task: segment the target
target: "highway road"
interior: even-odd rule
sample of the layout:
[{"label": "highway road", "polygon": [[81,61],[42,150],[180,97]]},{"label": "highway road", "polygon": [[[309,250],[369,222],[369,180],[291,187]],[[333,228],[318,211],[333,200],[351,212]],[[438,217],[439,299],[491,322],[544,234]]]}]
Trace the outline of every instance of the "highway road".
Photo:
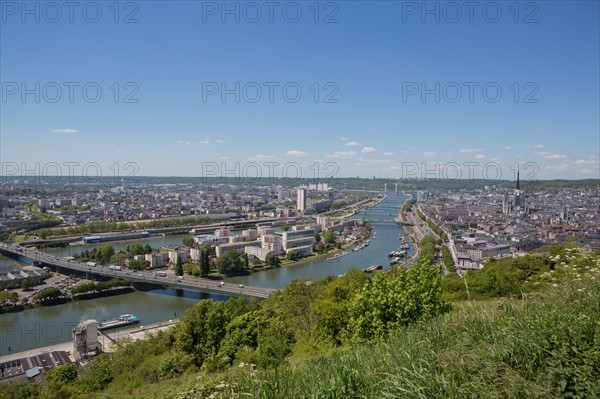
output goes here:
[{"label": "highway road", "polygon": [[26,248],[17,245],[4,243],[0,243],[0,250],[14,254],[24,256],[35,261],[38,261],[51,266],[88,273],[124,279],[133,282],[141,282],[183,289],[187,289],[205,292],[218,293],[226,295],[251,297],[258,298],[267,298],[278,289],[247,286],[187,276],[180,278],[174,275],[160,276],[155,275],[154,272],[144,271],[135,271],[127,269],[118,270],[107,266],[89,266],[85,263],[69,259],[56,257],[40,251]]}]

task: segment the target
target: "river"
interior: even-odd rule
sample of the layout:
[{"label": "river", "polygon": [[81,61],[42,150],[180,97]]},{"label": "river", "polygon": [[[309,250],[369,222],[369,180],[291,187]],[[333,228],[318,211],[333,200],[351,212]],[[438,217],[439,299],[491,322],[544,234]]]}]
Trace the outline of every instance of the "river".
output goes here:
[{"label": "river", "polygon": [[[127,313],[133,313],[140,318],[142,324],[164,321],[182,316],[186,310],[201,299],[227,300],[226,296],[171,289],[158,289],[146,292],[137,292],[118,296],[71,302],[60,305],[30,309],[20,312],[0,315],[0,356],[7,354],[9,345],[13,353],[71,340],[71,329],[80,321],[91,318],[103,320]],[[362,268],[374,264],[382,264],[385,269],[389,268],[388,252],[399,249],[398,235],[404,230],[396,224],[372,222],[373,234],[367,247],[332,261],[320,260],[260,272],[245,276],[228,278],[227,281],[258,286],[280,288],[295,279],[305,279],[310,280],[325,276],[342,274],[352,267]],[[375,210],[355,215],[355,219],[374,219],[392,221],[399,212],[388,208],[401,206],[407,197],[399,195],[388,195],[386,201],[376,206]],[[113,242],[116,250],[136,241],[154,247],[169,245],[181,245],[184,235],[154,237],[141,240]],[[75,253],[98,246],[98,243],[84,246],[73,246],[45,250],[58,256],[71,256]],[[408,252],[412,254],[412,247]]]}]

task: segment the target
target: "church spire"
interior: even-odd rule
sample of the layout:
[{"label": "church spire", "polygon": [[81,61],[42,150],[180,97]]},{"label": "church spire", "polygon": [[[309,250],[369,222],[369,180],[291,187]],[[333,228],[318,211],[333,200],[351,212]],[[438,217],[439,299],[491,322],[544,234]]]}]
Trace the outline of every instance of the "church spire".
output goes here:
[{"label": "church spire", "polygon": [[520,184],[519,167],[518,167],[516,183],[516,190],[520,190]]}]

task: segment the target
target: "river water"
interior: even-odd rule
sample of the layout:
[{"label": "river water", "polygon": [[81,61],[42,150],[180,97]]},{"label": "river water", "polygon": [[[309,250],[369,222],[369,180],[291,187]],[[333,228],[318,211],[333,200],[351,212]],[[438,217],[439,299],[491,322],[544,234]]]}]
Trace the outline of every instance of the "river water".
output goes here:
[{"label": "river water", "polygon": [[[7,354],[9,345],[12,353],[63,342],[71,340],[71,331],[80,321],[93,318],[99,321],[115,317],[121,314],[133,313],[140,318],[142,324],[148,324],[167,320],[182,316],[186,310],[201,299],[226,300],[227,296],[171,289],[159,289],[146,292],[136,292],[129,294],[83,301],[76,301],[60,305],[30,309],[20,312],[0,315],[0,356]],[[403,233],[403,229],[396,224],[372,222],[373,234],[368,247],[331,261],[321,260],[259,272],[246,276],[228,278],[227,281],[265,287],[281,288],[294,279],[305,279],[310,280],[325,276],[342,274],[352,267],[361,268],[375,264],[382,264],[385,269],[389,268],[388,252],[399,249],[399,234]],[[378,205],[371,211],[355,215],[354,219],[371,219],[391,221],[397,216],[398,211],[391,208],[401,206],[407,197],[399,195],[388,195],[385,201]],[[150,237],[139,241],[142,245],[148,244],[154,248],[166,245],[181,245],[184,235]],[[84,246],[75,246],[45,250],[58,256],[71,256],[75,253],[98,246],[98,243]],[[118,241],[114,243],[116,251],[135,241]],[[3,258],[0,262],[6,264],[7,259]],[[409,257],[412,253],[412,247],[409,251]]]}]

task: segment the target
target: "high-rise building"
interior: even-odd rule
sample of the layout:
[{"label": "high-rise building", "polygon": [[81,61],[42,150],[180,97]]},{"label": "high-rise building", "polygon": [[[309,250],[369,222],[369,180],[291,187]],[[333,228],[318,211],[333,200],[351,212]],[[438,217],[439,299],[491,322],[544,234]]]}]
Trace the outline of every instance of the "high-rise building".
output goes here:
[{"label": "high-rise building", "polygon": [[306,205],[307,193],[305,188],[298,188],[297,195],[297,210],[302,211],[302,212],[306,209]]}]

